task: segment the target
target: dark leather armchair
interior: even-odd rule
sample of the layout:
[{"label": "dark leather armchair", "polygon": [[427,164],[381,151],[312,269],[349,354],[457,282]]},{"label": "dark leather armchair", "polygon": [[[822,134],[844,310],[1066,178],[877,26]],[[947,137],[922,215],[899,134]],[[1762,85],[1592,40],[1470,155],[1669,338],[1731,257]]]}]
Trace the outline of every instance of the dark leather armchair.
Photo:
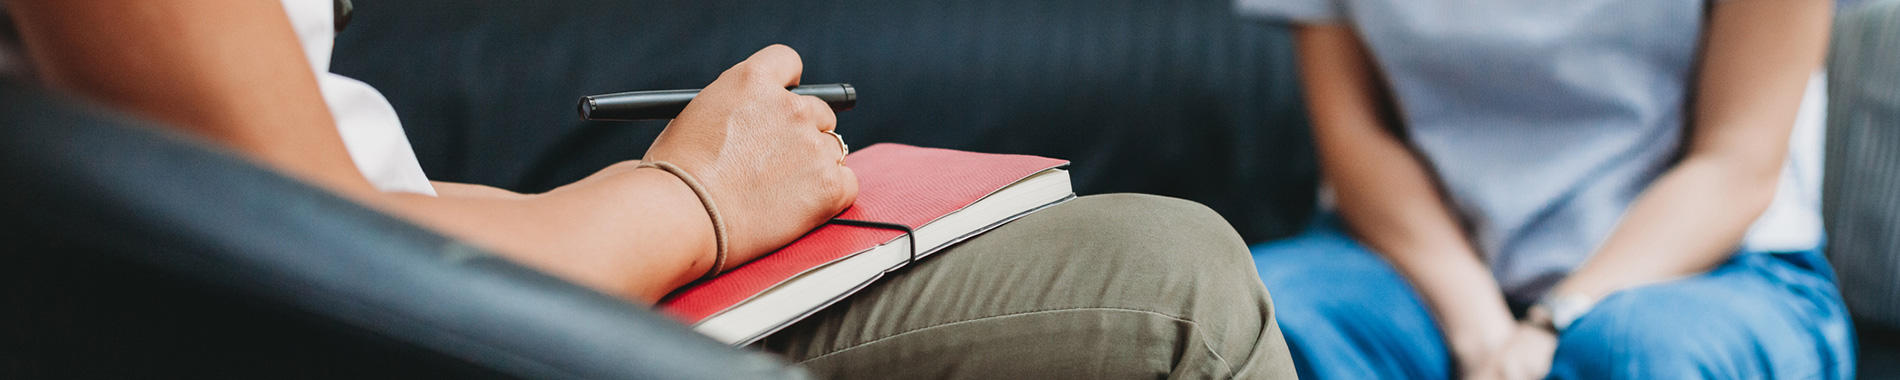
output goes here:
[{"label": "dark leather armchair", "polygon": [[657,378],[800,378],[803,374],[768,355],[726,347],[640,307],[528,269],[275,173],[201,141],[23,86],[0,82],[0,378],[534,378],[557,379]]}]

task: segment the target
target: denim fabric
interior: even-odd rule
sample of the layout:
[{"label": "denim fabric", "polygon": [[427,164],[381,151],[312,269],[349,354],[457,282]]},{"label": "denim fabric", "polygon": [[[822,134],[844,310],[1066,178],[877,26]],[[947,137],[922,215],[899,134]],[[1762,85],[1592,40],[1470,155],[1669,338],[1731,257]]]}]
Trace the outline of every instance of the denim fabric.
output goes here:
[{"label": "denim fabric", "polygon": [[[1832,273],[1819,251],[1773,253],[1741,252],[1710,273],[1622,291],[1605,298],[1560,337],[1551,372],[1551,379],[1849,379],[1853,377],[1855,341]],[[1251,247],[1262,280],[1272,292],[1279,322],[1301,379],[1444,379],[1452,377],[1452,359],[1429,311],[1412,287],[1383,259],[1345,234],[1334,217],[1322,217],[1302,234]]]}]

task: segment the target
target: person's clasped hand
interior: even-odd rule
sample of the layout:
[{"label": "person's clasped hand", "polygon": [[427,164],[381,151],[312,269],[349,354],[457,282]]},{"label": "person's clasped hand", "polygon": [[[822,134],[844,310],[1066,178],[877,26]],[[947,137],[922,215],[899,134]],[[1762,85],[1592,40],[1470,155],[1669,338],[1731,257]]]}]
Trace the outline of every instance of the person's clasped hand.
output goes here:
[{"label": "person's clasped hand", "polygon": [[803,65],[797,53],[789,47],[773,44],[726,71],[703,90],[659,136],[645,154],[643,162],[666,161],[683,168],[705,186],[725,221],[730,254],[725,270],[786,245],[848,207],[857,197],[857,183],[854,173],[842,164],[843,150],[837,138],[824,132],[836,128],[836,117],[828,104],[815,97],[795,95],[786,88],[799,83]]},{"label": "person's clasped hand", "polygon": [[1556,334],[1544,328],[1521,322],[1513,331],[1507,340],[1478,365],[1465,373],[1466,380],[1534,380],[1546,377],[1552,364],[1558,341]]}]

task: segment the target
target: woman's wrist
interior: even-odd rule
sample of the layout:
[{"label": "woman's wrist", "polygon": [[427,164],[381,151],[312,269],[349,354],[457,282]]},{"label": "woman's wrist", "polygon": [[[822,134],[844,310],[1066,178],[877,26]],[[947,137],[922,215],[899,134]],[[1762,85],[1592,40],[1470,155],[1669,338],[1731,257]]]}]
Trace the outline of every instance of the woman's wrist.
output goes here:
[{"label": "woman's wrist", "polygon": [[1474,366],[1493,355],[1509,340],[1516,327],[1517,323],[1500,297],[1496,302],[1479,302],[1475,299],[1468,299],[1455,310],[1449,308],[1438,313],[1440,328],[1446,344],[1460,367]]},{"label": "woman's wrist", "polygon": [[1488,269],[1473,250],[1448,239],[1438,244],[1391,244],[1396,247],[1437,247],[1428,249],[1418,248],[1391,255],[1391,260],[1430,305],[1446,344],[1461,366],[1470,366],[1492,354],[1508,340],[1517,325]]},{"label": "woman's wrist", "polygon": [[711,223],[715,247],[715,252],[708,270],[699,278],[709,279],[717,275],[724,270],[728,263],[728,255],[730,248],[726,224],[708,188],[685,169],[666,161],[648,161],[640,164],[635,168],[649,168],[660,169],[672,175],[689,188],[695,196],[698,204],[702,206]]},{"label": "woman's wrist", "polygon": [[1517,323],[1507,316],[1498,320],[1479,323],[1464,324],[1468,327],[1449,328],[1444,331],[1447,345],[1461,362],[1488,355],[1504,344],[1509,338]]},{"label": "woman's wrist", "polygon": [[700,278],[712,270],[718,252],[717,239],[713,223],[693,189],[677,176],[658,168],[642,167],[637,170],[624,170],[612,176],[638,184],[627,189],[635,189],[625,194],[643,204],[641,208],[651,211],[639,217],[672,222],[655,224],[662,228],[639,233],[650,241],[649,247],[660,248],[653,263],[673,263],[673,269],[667,288],[656,293],[663,294]]}]

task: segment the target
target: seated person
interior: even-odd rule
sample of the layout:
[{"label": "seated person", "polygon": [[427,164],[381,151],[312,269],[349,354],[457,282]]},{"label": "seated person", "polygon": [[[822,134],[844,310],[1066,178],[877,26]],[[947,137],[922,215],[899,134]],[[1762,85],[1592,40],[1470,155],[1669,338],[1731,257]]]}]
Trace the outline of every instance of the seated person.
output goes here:
[{"label": "seated person", "polygon": [[[38,81],[222,145],[257,162],[347,198],[494,251],[504,257],[632,302],[649,303],[714,269],[720,244],[726,244],[725,270],[791,242],[852,203],[857,183],[833,134],[836,118],[823,102],[786,91],[800,80],[799,56],[787,46],[769,46],[723,73],[653,142],[642,161],[668,161],[697,178],[724,217],[727,241],[719,242],[705,206],[679,175],[629,162],[611,166],[581,181],[541,194],[518,194],[490,187],[426,181],[388,103],[369,85],[326,72],[333,20],[331,0],[236,1],[220,0],[140,0],[132,1],[11,1],[9,5]],[[1137,194],[1083,197],[1039,212],[945,251],[761,342],[825,378],[1102,378],[1203,377],[1290,378],[1292,369],[1266,291],[1251,270],[1244,242],[1217,214],[1191,202]]]},{"label": "seated person", "polygon": [[1303,235],[1254,247],[1259,272],[1286,312],[1278,314],[1303,379],[1532,379],[1852,378],[1854,351],[1846,311],[1829,266],[1820,253],[1818,117],[1816,103],[1803,100],[1827,47],[1832,0],[1608,0],[1560,1],[1328,0],[1241,0],[1241,9],[1293,21],[1323,175],[1336,192],[1337,214],[1321,217]]}]

